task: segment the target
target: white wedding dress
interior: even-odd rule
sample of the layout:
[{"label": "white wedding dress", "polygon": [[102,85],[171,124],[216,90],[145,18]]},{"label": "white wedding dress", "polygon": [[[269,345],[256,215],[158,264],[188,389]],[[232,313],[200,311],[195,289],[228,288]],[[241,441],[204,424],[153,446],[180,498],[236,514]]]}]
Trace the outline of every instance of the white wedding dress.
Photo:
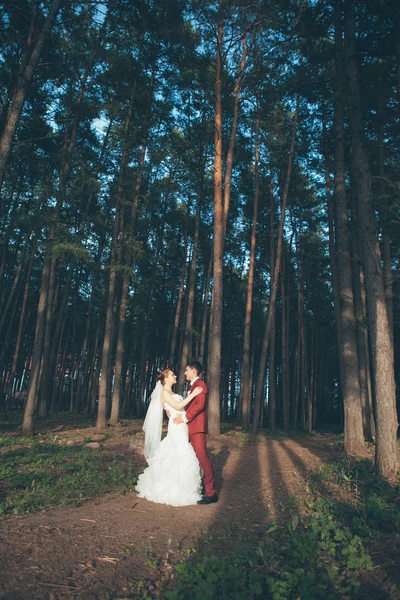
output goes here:
[{"label": "white wedding dress", "polygon": [[[188,427],[186,423],[176,424],[172,420],[178,413],[184,413],[184,409],[177,410],[164,403],[164,406],[171,414],[168,425],[168,434],[161,442],[154,456],[148,459],[149,467],[139,476],[136,488],[139,497],[155,502],[178,506],[195,504],[202,498],[201,491],[201,478],[199,462],[193,448],[189,442]],[[181,396],[174,394],[174,398],[178,401],[183,400]]]}]

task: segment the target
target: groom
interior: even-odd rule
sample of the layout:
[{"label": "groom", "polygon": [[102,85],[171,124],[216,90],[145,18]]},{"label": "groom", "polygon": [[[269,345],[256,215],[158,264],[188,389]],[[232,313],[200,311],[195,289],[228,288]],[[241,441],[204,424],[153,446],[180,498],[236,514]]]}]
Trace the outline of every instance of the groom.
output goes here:
[{"label": "groom", "polygon": [[210,504],[218,501],[218,497],[216,492],[214,476],[212,464],[208,455],[206,444],[207,422],[207,407],[208,389],[206,383],[199,378],[203,370],[202,365],[197,361],[193,361],[186,366],[185,373],[185,377],[191,384],[189,393],[197,387],[203,388],[203,392],[194,398],[187,406],[185,415],[178,415],[173,419],[176,424],[188,422],[189,440],[196,453],[200,466],[203,471],[203,481],[205,489],[205,495],[197,504]]}]

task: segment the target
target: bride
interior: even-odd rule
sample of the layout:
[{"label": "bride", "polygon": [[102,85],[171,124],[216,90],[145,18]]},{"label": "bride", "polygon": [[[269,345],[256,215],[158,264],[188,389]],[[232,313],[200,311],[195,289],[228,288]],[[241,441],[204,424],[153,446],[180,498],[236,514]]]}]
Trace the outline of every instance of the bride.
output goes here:
[{"label": "bride", "polygon": [[[201,491],[201,476],[199,463],[193,448],[189,442],[187,423],[175,424],[173,418],[178,414],[185,414],[184,408],[196,396],[202,392],[202,387],[197,387],[183,401],[181,396],[172,393],[172,387],[177,381],[176,375],[169,369],[165,369],[157,376],[158,382],[153,392],[143,427],[145,434],[144,454],[149,466],[139,477],[136,488],[139,497],[145,498],[154,502],[178,506],[195,504],[202,498]],[[168,423],[168,434],[161,442],[163,408],[167,409],[171,416]]]}]

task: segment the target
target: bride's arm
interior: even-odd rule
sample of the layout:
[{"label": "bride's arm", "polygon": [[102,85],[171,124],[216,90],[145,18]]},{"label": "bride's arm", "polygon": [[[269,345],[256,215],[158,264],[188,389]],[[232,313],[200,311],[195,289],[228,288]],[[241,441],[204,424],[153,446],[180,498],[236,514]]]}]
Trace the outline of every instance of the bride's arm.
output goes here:
[{"label": "bride's arm", "polygon": [[163,390],[162,392],[161,399],[163,404],[166,403],[173,408],[177,409],[178,410],[183,407],[182,406],[182,405],[174,399],[172,395],[167,392],[168,391]]},{"label": "bride's arm", "polygon": [[178,402],[174,399],[172,395],[165,390],[162,391],[162,399],[163,403],[166,402],[170,406],[175,409],[179,410],[185,407],[192,399],[203,391],[201,387],[198,387],[189,394],[183,402]]},{"label": "bride's arm", "polygon": [[192,401],[194,397],[195,397],[201,393],[202,393],[203,389],[200,387],[196,387],[185,399],[184,401],[179,403],[179,404],[181,408],[185,407],[188,403]]}]

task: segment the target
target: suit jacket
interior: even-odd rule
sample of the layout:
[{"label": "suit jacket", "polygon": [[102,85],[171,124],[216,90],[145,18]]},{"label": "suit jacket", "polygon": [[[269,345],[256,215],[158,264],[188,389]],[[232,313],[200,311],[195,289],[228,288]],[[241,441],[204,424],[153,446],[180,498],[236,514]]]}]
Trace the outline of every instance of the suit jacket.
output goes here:
[{"label": "suit jacket", "polygon": [[202,387],[204,391],[195,397],[186,407],[186,417],[188,424],[189,435],[197,433],[207,433],[207,412],[208,390],[206,383],[198,378],[190,388],[189,393],[197,387]]}]

